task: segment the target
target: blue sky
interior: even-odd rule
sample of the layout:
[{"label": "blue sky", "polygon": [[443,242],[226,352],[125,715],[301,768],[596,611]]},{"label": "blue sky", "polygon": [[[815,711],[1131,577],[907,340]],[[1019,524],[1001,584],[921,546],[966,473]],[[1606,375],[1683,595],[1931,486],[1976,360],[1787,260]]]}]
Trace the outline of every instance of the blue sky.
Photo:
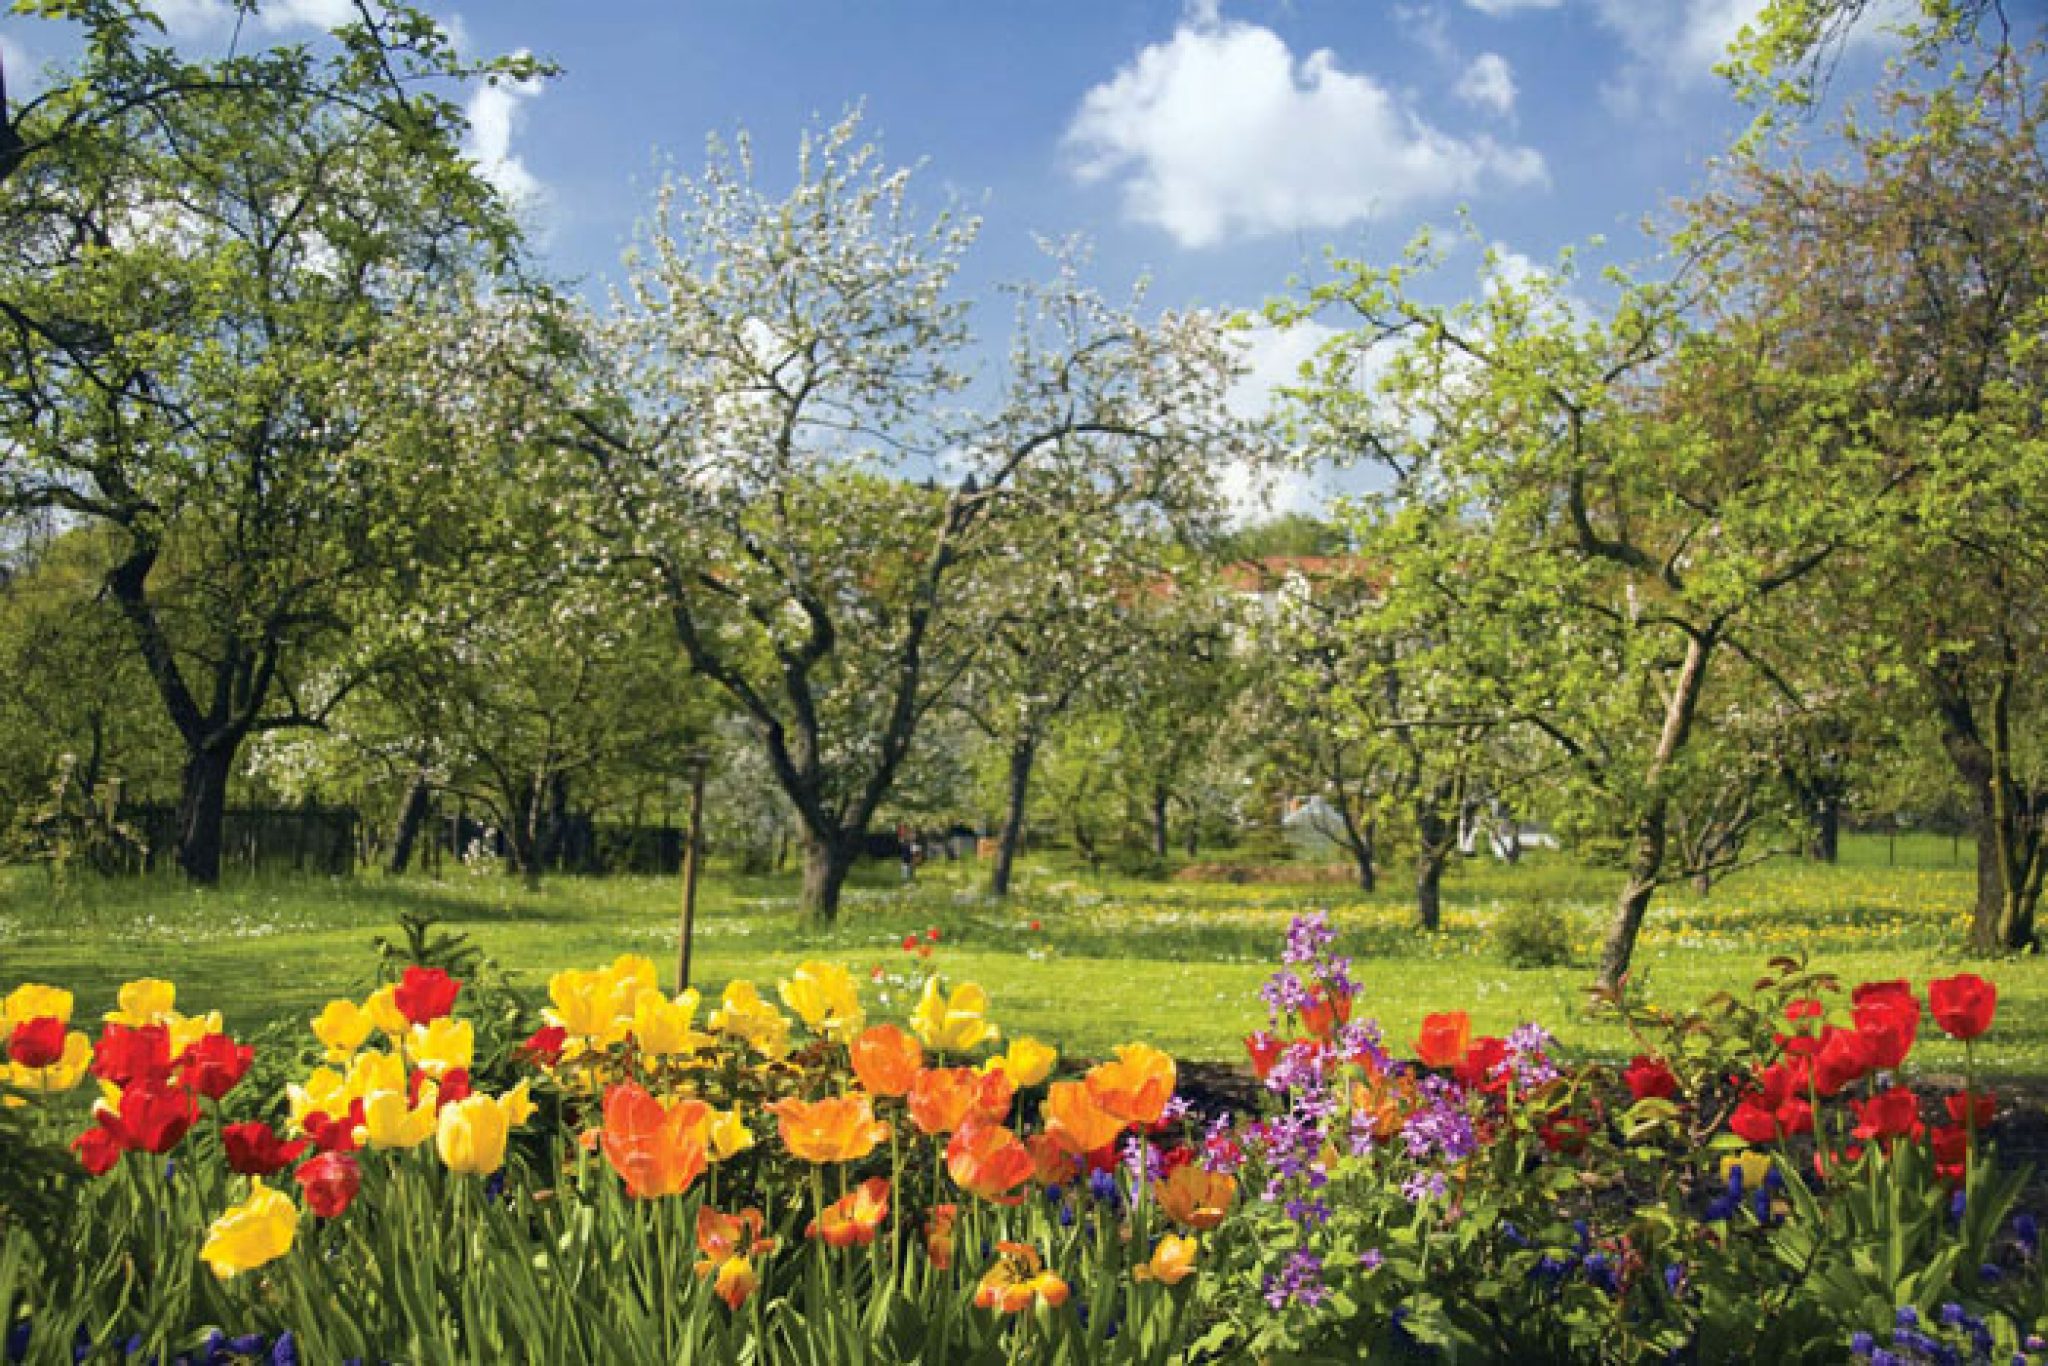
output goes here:
[{"label": "blue sky", "polygon": [[[492,175],[523,198],[546,264],[596,294],[610,280],[665,164],[687,173],[702,162],[706,135],[749,129],[766,179],[786,183],[800,130],[860,102],[891,160],[924,162],[924,195],[979,212],[986,226],[962,287],[977,296],[1038,266],[1033,236],[1081,234],[1094,243],[1096,277],[1115,294],[1144,273],[1160,304],[1252,307],[1316,268],[1327,248],[1386,260],[1424,223],[1450,227],[1461,207],[1499,250],[1540,263],[1567,245],[1604,235],[1607,259],[1640,264],[1653,250],[1638,230],[1645,215],[1694,188],[1745,118],[1711,67],[1760,0],[869,0],[730,0],[713,4],[654,0],[474,0],[430,5],[474,52],[532,51],[561,64],[561,75],[528,92],[503,88],[472,93],[473,148]],[[228,0],[159,0],[174,35],[195,51],[224,50],[231,32]],[[0,50],[10,74],[65,55],[63,29],[12,17],[0,20]],[[346,14],[349,0],[269,0],[261,35],[299,39]],[[1282,378],[1314,338],[1265,338],[1255,359],[1262,379]],[[1846,91],[1867,85],[1883,42],[1869,25],[1836,81]]]}]

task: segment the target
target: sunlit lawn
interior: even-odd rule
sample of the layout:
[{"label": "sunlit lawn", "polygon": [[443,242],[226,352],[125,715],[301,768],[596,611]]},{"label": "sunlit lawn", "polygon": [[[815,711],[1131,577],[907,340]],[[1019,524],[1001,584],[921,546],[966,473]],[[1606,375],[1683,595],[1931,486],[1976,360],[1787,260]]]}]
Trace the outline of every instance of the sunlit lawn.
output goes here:
[{"label": "sunlit lawn", "polygon": [[[1615,875],[1554,856],[1512,869],[1472,862],[1453,872],[1443,934],[1419,936],[1395,881],[1373,898],[1339,886],[1221,886],[1090,877],[1049,861],[1029,863],[1012,903],[997,907],[975,895],[972,865],[929,866],[910,890],[898,885],[893,866],[864,870],[836,930],[805,936],[794,925],[792,879],[709,878],[700,912],[695,980],[713,989],[735,975],[771,979],[806,956],[828,956],[887,979],[870,988],[875,1012],[906,1009],[904,983],[928,967],[987,986],[1006,1030],[1041,1035],[1078,1054],[1100,1054],[1119,1041],[1142,1037],[1191,1058],[1236,1059],[1241,1036],[1264,1020],[1254,992],[1268,972],[1289,916],[1308,908],[1332,910],[1367,993],[1361,1007],[1404,1041],[1426,1011],[1467,1008],[1484,1031],[1539,1018],[1573,1046],[1612,1057],[1630,1046],[1618,1026],[1586,1017],[1583,990]],[[206,894],[166,881],[85,884],[56,905],[39,873],[0,871],[0,988],[26,978],[73,986],[88,1011],[103,1009],[120,981],[143,974],[174,977],[191,1007],[221,1007],[238,1028],[310,1013],[333,994],[362,990],[375,961],[369,942],[406,907],[432,906],[538,996],[550,971],[639,951],[674,973],[678,889],[673,879],[553,879],[537,894],[507,879],[455,871],[440,879],[244,880]],[[1841,867],[1774,864],[1717,887],[1708,899],[1672,891],[1653,910],[1637,966],[1655,998],[1677,1005],[1748,984],[1771,954],[1800,949],[1847,980],[1954,972],[1971,888],[1970,848],[1923,837],[1899,840],[1894,868],[1882,839],[1851,840]],[[2001,987],[2000,1026],[1979,1059],[1998,1073],[2048,1076],[2048,966],[2036,958],[1974,966]],[[1571,967],[1512,969],[1497,951],[1492,923],[1501,906],[1535,900],[1572,915],[1580,951]],[[902,938],[937,927],[941,936],[929,960],[902,949]],[[1960,1066],[1960,1053],[1935,1045],[1923,1050],[1923,1066]]]}]

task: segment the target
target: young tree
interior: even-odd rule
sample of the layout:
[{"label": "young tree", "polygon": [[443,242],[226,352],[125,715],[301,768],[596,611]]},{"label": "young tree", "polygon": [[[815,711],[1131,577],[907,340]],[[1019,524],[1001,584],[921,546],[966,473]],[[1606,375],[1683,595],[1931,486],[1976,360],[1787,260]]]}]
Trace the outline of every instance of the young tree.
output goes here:
[{"label": "young tree", "polygon": [[[1350,310],[1358,326],[1327,348],[1318,378],[1300,396],[1327,449],[1365,451],[1385,461],[1398,476],[1391,594],[1442,601],[1424,609],[1513,657],[1482,675],[1500,690],[1484,709],[1491,724],[1534,727],[1570,762],[1565,792],[1593,824],[1624,842],[1625,878],[1599,964],[1604,983],[1619,983],[1657,888],[1698,871],[1673,846],[1674,817],[1697,782],[1700,727],[1715,725],[1716,680],[1733,671],[1769,669],[1753,631],[1769,603],[1798,586],[1870,525],[1884,490],[1863,437],[1831,406],[1832,393],[1770,363],[1767,314],[1744,311],[1751,302],[1701,279],[1697,293],[1621,282],[1618,300],[1604,318],[1571,294],[1563,271],[1509,281],[1494,270],[1481,297],[1447,309],[1419,298],[1415,276],[1434,261],[1427,249],[1391,270],[1338,261],[1335,278],[1283,317],[1327,308]],[[1355,384],[1363,351],[1399,346],[1379,392],[1363,402]],[[1451,693],[1452,720],[1466,703]]]},{"label": "young tree", "polygon": [[1702,220],[1760,292],[1781,299],[1787,361],[1833,387],[1843,410],[1864,426],[1902,495],[1895,519],[1833,578],[1832,626],[1874,678],[1910,681],[1976,811],[1979,865],[1972,943],[1983,951],[2023,949],[2037,938],[2036,915],[2048,861],[2048,755],[2040,744],[2048,634],[2039,606],[2048,590],[2048,562],[2037,529],[2048,521],[2048,427],[2040,402],[2048,374],[2041,338],[2048,323],[2048,159],[2043,150],[2044,114],[2025,59],[2010,49],[1930,90],[1894,89],[1874,122],[1848,125],[1848,165],[1826,170],[1750,157],[1739,164],[1733,187],[1702,205]]},{"label": "young tree", "polygon": [[949,409],[966,382],[967,314],[949,288],[974,229],[944,213],[924,219],[912,203],[910,173],[886,167],[851,118],[804,140],[795,188],[778,198],[756,185],[749,146],[715,150],[702,176],[665,187],[631,286],[631,304],[603,325],[588,388],[572,405],[563,443],[575,479],[574,512],[606,555],[657,597],[691,665],[748,717],[805,834],[804,915],[831,921],[845,877],[925,718],[945,696],[989,629],[969,585],[977,565],[1006,563],[1048,522],[1084,527],[1098,520],[1162,524],[1214,500],[1213,467],[1242,445],[1222,403],[1236,364],[1215,319],[1169,314],[1149,323],[1082,286],[1069,262],[1052,284],[1022,289],[1008,373],[992,410],[978,417]]}]

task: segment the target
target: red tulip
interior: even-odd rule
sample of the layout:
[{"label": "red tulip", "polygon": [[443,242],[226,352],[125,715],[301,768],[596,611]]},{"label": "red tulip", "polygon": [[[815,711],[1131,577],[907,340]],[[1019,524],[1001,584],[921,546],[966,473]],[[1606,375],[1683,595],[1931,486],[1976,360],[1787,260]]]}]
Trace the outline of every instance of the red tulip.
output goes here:
[{"label": "red tulip", "polygon": [[1256,1079],[1264,1083],[1287,1046],[1285,1041],[1268,1031],[1261,1030],[1246,1037],[1244,1041]]},{"label": "red tulip", "polygon": [[1833,1096],[1871,1071],[1874,1061],[1870,1037],[1856,1031],[1829,1026],[1823,1032],[1821,1048],[1813,1062],[1813,1085],[1821,1096]]},{"label": "red tulip", "polygon": [[1995,1100],[1992,1094],[1985,1092],[1957,1092],[1944,1098],[1944,1104],[1951,1121],[1957,1126],[1973,1125],[1980,1133],[1992,1123],[1995,1113]]},{"label": "red tulip", "polygon": [[199,1119],[199,1109],[193,1094],[183,1087],[152,1078],[145,1078],[131,1084],[123,1091],[116,1116],[101,1113],[100,1122],[113,1130],[125,1147],[161,1155],[175,1146]]},{"label": "red tulip", "polygon": [[1919,1002],[1908,993],[1902,994],[1872,994],[1854,1004],[1853,1016],[1855,1029],[1869,1040],[1873,1070],[1895,1071],[1902,1066],[1915,1041],[1920,1014]]},{"label": "red tulip", "polygon": [[1415,1046],[1416,1057],[1425,1067],[1436,1068],[1452,1067],[1464,1062],[1470,1047],[1470,1019],[1464,1011],[1425,1015]]},{"label": "red tulip", "polygon": [[307,1206],[321,1218],[336,1218],[349,1207],[361,1186],[361,1170],[355,1159],[345,1152],[325,1152],[301,1164],[294,1177],[305,1192]]},{"label": "red tulip", "polygon": [[239,1174],[254,1176],[272,1175],[291,1165],[309,1147],[309,1141],[304,1139],[284,1143],[266,1122],[251,1121],[223,1127],[222,1134],[228,1165]]},{"label": "red tulip", "polygon": [[162,1079],[168,1076],[171,1063],[168,1030],[160,1025],[133,1027],[110,1023],[106,1025],[94,1052],[93,1075],[122,1088],[145,1079]]},{"label": "red tulip", "polygon": [[407,968],[393,993],[392,1002],[411,1024],[422,1025],[450,1014],[462,984],[440,968],[425,968],[414,965]]},{"label": "red tulip", "polygon": [[70,1145],[77,1154],[84,1169],[92,1176],[103,1175],[117,1164],[124,1150],[124,1146],[115,1132],[103,1126],[97,1126],[78,1135]]},{"label": "red tulip", "polygon": [[1349,1022],[1354,998],[1348,993],[1331,994],[1320,986],[1311,991],[1309,1001],[1301,1010],[1302,1027],[1316,1039],[1327,1042],[1332,1038],[1337,1028]]},{"label": "red tulip", "polygon": [[9,1058],[23,1068],[42,1069],[51,1066],[62,1058],[65,1039],[65,1022],[54,1015],[29,1019],[17,1025],[7,1040]]},{"label": "red tulip", "polygon": [[1930,982],[1928,990],[1929,1008],[1938,1026],[1951,1037],[1961,1040],[1975,1039],[1988,1031],[1995,1015],[1997,992],[1994,984],[1973,974],[1960,975]]},{"label": "red tulip", "polygon": [[1854,1137],[1864,1140],[1889,1140],[1901,1137],[1920,1138],[1924,1132],[1919,1110],[1919,1096],[1905,1087],[1893,1087],[1865,1101],[1850,1101],[1859,1121],[1853,1132]]},{"label": "red tulip", "polygon": [[1969,1133],[1962,1125],[1939,1126],[1931,1131],[1930,1142],[1938,1177],[1946,1182],[1960,1184],[1964,1178],[1969,1150]]},{"label": "red tulip", "polygon": [[1633,1098],[1638,1101],[1649,1098],[1672,1099],[1676,1097],[1679,1087],[1678,1079],[1664,1059],[1638,1054],[1621,1075]]},{"label": "red tulip", "polygon": [[337,1120],[317,1111],[308,1114],[302,1123],[303,1128],[316,1147],[324,1153],[352,1152],[359,1146],[355,1136],[356,1129],[364,1124],[363,1102],[359,1099],[352,1103],[348,1113]]},{"label": "red tulip", "polygon": [[567,1040],[567,1030],[561,1026],[549,1025],[536,1031],[518,1049],[519,1054],[528,1061],[544,1067],[551,1067],[559,1062]]},{"label": "red tulip", "polygon": [[1852,1005],[1861,1006],[1873,1000],[1889,1000],[1911,1003],[1917,1012],[1918,1002],[1909,982],[1903,978],[1883,981],[1859,984],[1851,992]]},{"label": "red tulip", "polygon": [[1485,1036],[1473,1041],[1465,1058],[1454,1069],[1454,1077],[1466,1085],[1490,1091],[1504,1087],[1507,1079],[1503,1067],[1507,1060],[1506,1040],[1496,1036]]},{"label": "red tulip", "polygon": [[187,1047],[177,1060],[175,1070],[178,1080],[198,1094],[217,1102],[238,1084],[253,1062],[254,1049],[249,1045],[238,1044],[226,1035],[217,1033],[204,1036]]}]

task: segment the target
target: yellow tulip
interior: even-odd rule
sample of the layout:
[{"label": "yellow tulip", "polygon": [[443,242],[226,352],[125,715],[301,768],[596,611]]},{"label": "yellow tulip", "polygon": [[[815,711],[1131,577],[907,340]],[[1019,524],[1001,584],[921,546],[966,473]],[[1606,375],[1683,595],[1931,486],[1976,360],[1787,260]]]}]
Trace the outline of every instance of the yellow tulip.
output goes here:
[{"label": "yellow tulip", "polygon": [[949,998],[942,993],[938,979],[934,977],[927,980],[923,995],[911,1018],[912,1027],[925,1047],[942,1052],[963,1052],[999,1038],[999,1030],[985,1018],[988,1004],[985,990],[975,983],[963,983],[953,991]]},{"label": "yellow tulip", "polygon": [[339,999],[329,1002],[312,1022],[312,1029],[316,1037],[327,1049],[327,1060],[344,1064],[367,1040],[373,1024],[370,1012],[351,1001]]},{"label": "yellow tulip", "polygon": [[375,1091],[364,1098],[364,1123],[357,1131],[358,1141],[366,1141],[373,1149],[413,1148],[435,1136],[437,1088],[433,1082],[422,1084],[419,1103],[409,1109],[404,1091]]},{"label": "yellow tulip", "polygon": [[137,1027],[160,1023],[175,1013],[176,988],[173,983],[161,979],[143,978],[125,983],[117,993],[118,1010],[105,1013],[104,1019],[108,1022]]},{"label": "yellow tulip", "polygon": [[411,1022],[399,1008],[395,999],[397,984],[388,983],[374,991],[366,1001],[364,1007],[375,1027],[393,1039],[403,1038],[411,1028]]},{"label": "yellow tulip", "polygon": [[738,1036],[768,1058],[779,1058],[788,1052],[789,1019],[762,998],[753,982],[742,979],[729,982],[721,999],[721,1007],[710,1016],[710,1028]]},{"label": "yellow tulip", "polygon": [[513,1127],[521,1126],[536,1112],[536,1107],[529,1094],[529,1083],[523,1080],[499,1099]]},{"label": "yellow tulip", "polygon": [[736,1105],[728,1111],[710,1111],[705,1122],[706,1153],[714,1161],[723,1161],[753,1146],[755,1141],[752,1132],[745,1124],[741,1108]]},{"label": "yellow tulip", "polygon": [[74,1008],[73,994],[68,990],[35,983],[24,983],[8,994],[0,1004],[0,1022],[4,1022],[5,1028],[0,1030],[0,1036],[11,1032],[14,1026],[37,1018],[54,1017],[68,1025]]},{"label": "yellow tulip", "polygon": [[1049,1076],[1058,1058],[1057,1049],[1033,1038],[1021,1037],[1012,1041],[1006,1054],[991,1057],[984,1065],[983,1071],[1001,1070],[1006,1074],[1013,1088],[1022,1089],[1039,1084]]},{"label": "yellow tulip", "polygon": [[372,1051],[358,1054],[351,1063],[344,1087],[344,1109],[346,1102],[367,1097],[371,1093],[382,1091],[407,1092],[408,1078],[403,1059],[395,1053]]},{"label": "yellow tulip", "polygon": [[173,1011],[161,1016],[158,1022],[167,1027],[170,1057],[175,1060],[192,1044],[209,1035],[225,1033],[224,1019],[219,1011],[213,1011],[201,1016],[185,1017]]},{"label": "yellow tulip", "polygon": [[323,1067],[314,1069],[303,1084],[287,1085],[288,1114],[292,1128],[303,1131],[307,1118],[316,1113],[336,1120],[346,1113],[353,1098],[349,1093],[347,1078],[330,1068]]},{"label": "yellow tulip", "polygon": [[256,1181],[247,1200],[230,1208],[212,1224],[200,1255],[217,1277],[223,1280],[266,1264],[288,1253],[292,1245],[298,1220],[298,1209],[289,1197]]},{"label": "yellow tulip", "polygon": [[854,979],[843,965],[819,961],[810,961],[799,965],[790,978],[779,982],[778,991],[782,1001],[812,1029],[834,1039],[844,1039],[858,1032],[866,1021]]},{"label": "yellow tulip", "polygon": [[436,1147],[443,1162],[451,1171],[466,1175],[491,1175],[503,1165],[509,1134],[520,1105],[509,1096],[501,1098],[475,1094],[440,1109],[436,1130]]},{"label": "yellow tulip", "polygon": [[715,1044],[715,1038],[692,1027],[701,997],[694,989],[686,990],[671,1001],[656,988],[640,992],[633,1009],[631,1031],[640,1053],[655,1056],[669,1056],[696,1053]]},{"label": "yellow tulip", "polygon": [[467,1070],[471,1065],[474,1053],[474,1031],[470,1022],[441,1017],[426,1024],[413,1026],[406,1040],[406,1050],[417,1068],[436,1078],[456,1070]]}]

